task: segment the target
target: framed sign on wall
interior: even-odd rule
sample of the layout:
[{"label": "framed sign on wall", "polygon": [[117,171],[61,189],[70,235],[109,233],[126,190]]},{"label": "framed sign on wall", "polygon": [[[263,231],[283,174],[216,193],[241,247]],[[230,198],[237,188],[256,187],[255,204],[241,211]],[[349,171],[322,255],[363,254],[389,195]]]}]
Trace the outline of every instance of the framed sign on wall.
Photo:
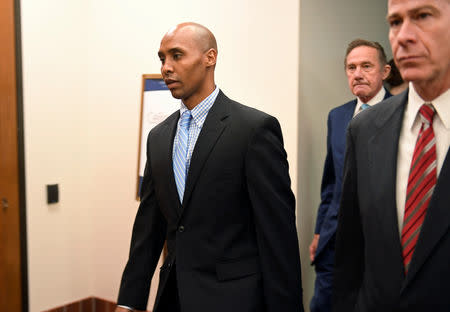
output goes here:
[{"label": "framed sign on wall", "polygon": [[142,79],[141,110],[138,159],[137,191],[136,194],[137,201],[140,199],[140,191],[146,163],[146,151],[147,137],[151,129],[164,120],[174,112],[180,108],[180,100],[173,98],[171,93],[164,82],[160,74],[143,74]]}]

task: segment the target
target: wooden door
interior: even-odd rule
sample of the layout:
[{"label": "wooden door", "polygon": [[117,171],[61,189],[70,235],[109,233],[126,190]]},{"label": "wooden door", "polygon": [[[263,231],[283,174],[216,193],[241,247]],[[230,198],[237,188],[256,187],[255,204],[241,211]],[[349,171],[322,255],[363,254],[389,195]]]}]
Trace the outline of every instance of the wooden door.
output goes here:
[{"label": "wooden door", "polygon": [[21,230],[20,190],[19,147],[19,138],[17,94],[16,51],[15,6],[15,0],[0,0],[0,307],[1,311],[23,311],[24,307],[22,300],[23,293],[22,288],[22,271],[20,234]]}]

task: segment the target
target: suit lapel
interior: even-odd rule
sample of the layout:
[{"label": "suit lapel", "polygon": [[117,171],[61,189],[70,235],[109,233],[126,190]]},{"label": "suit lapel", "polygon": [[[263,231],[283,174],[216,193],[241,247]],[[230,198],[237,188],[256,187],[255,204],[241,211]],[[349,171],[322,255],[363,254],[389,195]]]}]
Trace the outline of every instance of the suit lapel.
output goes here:
[{"label": "suit lapel", "polygon": [[173,159],[172,155],[173,149],[173,143],[176,132],[178,119],[179,119],[179,111],[171,115],[171,116],[167,121],[164,128],[162,129],[160,138],[157,149],[161,151],[162,159],[161,157],[162,168],[167,168],[166,176],[166,182],[168,193],[168,198],[174,201],[173,206],[176,206],[178,215],[182,214],[181,213],[181,205],[176,187],[173,169]]},{"label": "suit lapel", "polygon": [[217,141],[223,132],[227,125],[226,120],[229,114],[228,107],[228,103],[229,99],[220,91],[216,99],[207,116],[194,148],[188,174],[186,181],[185,191],[183,201],[183,208],[188,203],[196,183],[204,165]]},{"label": "suit lapel", "polygon": [[385,95],[383,99],[384,100],[385,100],[392,96],[392,95],[386,88],[385,90]]},{"label": "suit lapel", "polygon": [[450,149],[449,149],[439,175],[436,187],[432,196],[425,218],[411,262],[410,267],[405,281],[404,288],[411,281],[432,252],[434,247],[439,241],[443,235],[447,234],[450,224],[450,208],[449,210],[450,196],[449,188],[450,184]]},{"label": "suit lapel", "polygon": [[376,200],[376,221],[380,226],[378,235],[387,241],[393,243],[388,247],[392,247],[391,252],[398,261],[397,265],[399,274],[403,274],[403,267],[401,253],[401,245],[398,224],[398,219],[396,205],[396,177],[397,165],[398,145],[405,105],[407,98],[403,97],[393,101],[389,100],[389,104],[384,106],[385,109],[372,112],[375,121],[376,131],[368,142],[368,153],[370,177],[376,177],[370,179],[371,198]]},{"label": "suit lapel", "polygon": [[[357,99],[348,103],[351,105],[346,105],[344,110],[337,116],[339,120],[339,124],[338,135],[334,136],[334,144],[333,142],[334,148],[333,153],[334,153],[333,157],[339,157],[340,159],[339,163],[341,167],[340,171],[342,171],[344,162],[346,146],[346,135],[348,126],[353,117],[356,105],[357,105]],[[341,176],[344,174],[341,172]],[[337,130],[332,130],[335,131]]]},{"label": "suit lapel", "polygon": [[348,105],[346,110],[344,111],[342,115],[342,119],[345,125],[346,125],[344,131],[345,129],[344,136],[345,136],[347,126],[353,117],[354,112],[357,104],[357,100],[356,99],[350,102],[351,105]]}]

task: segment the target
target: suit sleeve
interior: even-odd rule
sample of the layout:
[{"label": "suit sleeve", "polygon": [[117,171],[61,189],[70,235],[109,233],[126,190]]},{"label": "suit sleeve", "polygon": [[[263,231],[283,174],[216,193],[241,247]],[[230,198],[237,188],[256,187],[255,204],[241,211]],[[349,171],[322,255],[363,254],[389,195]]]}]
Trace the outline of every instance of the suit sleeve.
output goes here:
[{"label": "suit sleeve", "polygon": [[354,141],[351,132],[352,130],[350,126],[347,133],[347,145],[344,170],[343,188],[338,220],[338,224],[336,238],[334,283],[333,288],[333,312],[345,312],[354,311],[363,277],[364,263],[364,240],[358,202],[358,191],[357,170]]},{"label": "suit sleeve", "polygon": [[267,312],[289,311],[296,312],[303,311],[302,299],[301,272],[295,213],[295,199],[291,190],[288,169],[287,155],[284,149],[280,125],[274,117],[267,117],[254,131],[246,156],[246,170],[247,186],[253,210],[262,276],[265,302]]},{"label": "suit sleeve", "polygon": [[333,159],[333,153],[331,145],[331,135],[332,131],[331,116],[331,111],[328,117],[327,128],[328,128],[327,135],[327,153],[325,161],[323,174],[322,178],[321,189],[321,202],[318,209],[317,216],[315,231],[315,234],[320,234],[320,230],[324,220],[333,197],[333,194],[335,186],[335,181],[336,181],[334,164]]},{"label": "suit sleeve", "polygon": [[118,304],[140,310],[146,310],[150,287],[152,277],[159,259],[165,239],[167,224],[165,219],[161,213],[156,200],[152,176],[150,154],[148,150],[149,145],[147,142],[147,161],[143,181],[141,195],[141,202],[135,220],[133,227],[129,258],[123,273],[120,288],[118,299]]}]

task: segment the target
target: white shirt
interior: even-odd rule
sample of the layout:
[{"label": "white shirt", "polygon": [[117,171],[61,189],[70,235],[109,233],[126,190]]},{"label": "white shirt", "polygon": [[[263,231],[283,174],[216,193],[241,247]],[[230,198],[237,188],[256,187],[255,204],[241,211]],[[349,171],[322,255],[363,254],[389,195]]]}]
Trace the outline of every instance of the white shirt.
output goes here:
[{"label": "white shirt", "polygon": [[[384,99],[386,92],[383,86],[378,93],[370,100],[366,103],[365,104],[372,106],[380,102]],[[361,110],[361,106],[365,103],[358,98],[357,99],[357,103],[354,112],[353,117],[357,115]]]},{"label": "white shirt", "polygon": [[[421,125],[419,110],[422,105],[426,102],[417,94],[411,82],[409,86],[408,100],[403,119],[399,140],[397,164],[396,193],[396,200],[399,230],[401,236],[403,224],[407,184],[409,173],[411,163],[415,146]],[[433,119],[433,126],[436,142],[437,170],[437,176],[439,174],[446,156],[450,143],[450,89],[449,89],[431,102],[436,110],[436,113]]]}]

